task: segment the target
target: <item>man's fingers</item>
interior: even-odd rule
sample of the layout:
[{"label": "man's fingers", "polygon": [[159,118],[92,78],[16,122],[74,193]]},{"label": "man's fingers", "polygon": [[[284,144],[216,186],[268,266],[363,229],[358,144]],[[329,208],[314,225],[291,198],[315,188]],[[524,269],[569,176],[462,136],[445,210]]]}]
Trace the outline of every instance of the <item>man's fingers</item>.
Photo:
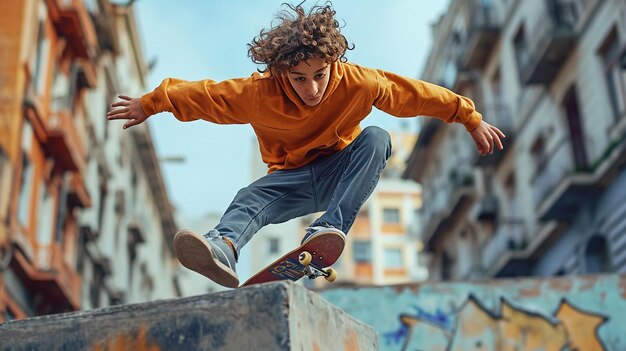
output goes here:
[{"label": "man's fingers", "polygon": [[132,119],[129,115],[125,114],[123,115],[116,115],[107,117],[108,120],[113,120],[128,119]]},{"label": "man's fingers", "polygon": [[130,97],[125,95],[119,95],[118,97],[121,99],[129,101],[133,98]]},{"label": "man's fingers", "polygon": [[487,154],[490,148],[489,145],[489,143],[485,135],[482,135],[481,137],[479,151],[480,152],[482,156],[483,155]]},{"label": "man's fingers", "polygon": [[503,149],[503,145],[499,135],[498,135],[496,131],[492,130],[491,129],[491,133],[499,149],[501,150]]},{"label": "man's fingers", "polygon": [[118,109],[110,111],[107,113],[107,117],[110,119],[130,118],[129,109],[127,108],[121,108],[123,109]]},{"label": "man's fingers", "polygon": [[493,144],[494,144],[492,135],[488,132],[488,128],[487,131],[484,132],[482,136],[484,151],[485,149],[485,154],[491,154],[493,151]]},{"label": "man's fingers", "polygon": [[126,129],[133,126],[137,125],[143,122],[143,120],[137,119],[132,119],[123,125],[123,128]]},{"label": "man's fingers", "polygon": [[118,101],[111,104],[112,107],[127,106],[129,105],[129,102],[125,101]]}]

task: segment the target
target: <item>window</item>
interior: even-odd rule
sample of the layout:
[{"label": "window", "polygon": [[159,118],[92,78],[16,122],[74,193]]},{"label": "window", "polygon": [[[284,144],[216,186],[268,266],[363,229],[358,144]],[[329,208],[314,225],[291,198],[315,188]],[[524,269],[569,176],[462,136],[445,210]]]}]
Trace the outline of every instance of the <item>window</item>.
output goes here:
[{"label": "window", "polygon": [[371,246],[371,241],[353,241],[353,250],[354,258],[355,262],[360,263],[369,263],[372,261]]},{"label": "window", "polygon": [[547,161],[546,147],[545,142],[545,137],[541,135],[542,136],[538,136],[532,145],[530,151],[531,156],[534,162],[535,168],[535,173],[540,172],[544,167]]},{"label": "window", "polygon": [[280,253],[280,240],[276,238],[270,238],[269,243],[269,253],[271,254],[275,254]]},{"label": "window", "polygon": [[58,64],[55,59],[53,71],[53,82],[51,92],[51,101],[50,105],[52,111],[57,111],[65,109],[69,106],[68,97],[69,86],[69,82],[66,76],[60,69]]},{"label": "window", "polygon": [[107,191],[107,181],[105,175],[104,169],[100,166],[98,166],[99,171],[98,175],[99,187],[98,213],[98,219],[97,217],[98,225],[98,229],[103,227],[106,208],[106,203],[108,194]]},{"label": "window", "polygon": [[562,105],[567,121],[572,150],[575,162],[576,170],[585,170],[589,168],[585,144],[583,126],[581,120],[581,112],[579,106],[579,100],[577,96],[576,87],[572,86],[568,91],[563,101]]},{"label": "window", "polygon": [[383,222],[386,223],[400,223],[400,214],[399,209],[395,208],[387,208],[383,209]]},{"label": "window", "polygon": [[45,40],[44,24],[41,22],[39,22],[37,34],[37,45],[35,55],[31,56],[32,80],[33,87],[35,91],[39,92],[42,84],[43,79],[41,78],[43,66],[43,49],[45,45]]},{"label": "window", "polygon": [[89,286],[89,299],[92,308],[97,308],[101,306],[101,291],[104,287],[105,274],[104,268],[101,264],[95,263],[93,265],[93,274],[92,279]]},{"label": "window", "polygon": [[611,272],[610,256],[606,240],[602,235],[594,235],[588,242],[585,251],[585,267],[586,273],[604,273]]},{"label": "window", "polygon": [[69,90],[67,98],[67,103],[73,114],[74,114],[76,106],[77,106],[76,101],[80,94],[79,74],[80,68],[76,63],[72,64],[70,69],[69,86]]},{"label": "window", "polygon": [[77,240],[78,240],[77,250],[76,257],[76,270],[80,275],[84,277],[85,273],[84,271],[87,260],[87,251],[86,247],[88,244],[88,240],[89,230],[85,227],[80,227],[80,233]]},{"label": "window", "polygon": [[33,184],[33,167],[30,158],[30,154],[32,146],[33,133],[32,128],[29,122],[25,121],[23,126],[22,135],[22,168],[20,182],[18,205],[18,219],[23,225],[27,225],[29,220],[31,196]]},{"label": "window", "polygon": [[38,227],[37,231],[38,243],[43,245],[47,245],[51,243],[53,235],[53,229],[54,201],[52,194],[48,190],[47,186],[42,182],[40,185],[40,193],[38,217]]},{"label": "window", "polygon": [[394,268],[403,268],[404,266],[403,252],[401,248],[386,248],[384,252],[384,267],[393,269]]},{"label": "window", "polygon": [[508,218],[519,218],[521,215],[521,211],[519,208],[518,200],[517,181],[515,173],[511,172],[506,179],[504,186],[504,192],[507,198],[506,205],[508,208]]},{"label": "window", "polygon": [[529,54],[528,50],[526,37],[525,30],[524,26],[521,26],[514,38],[514,46],[516,58],[518,69],[521,73],[527,65],[529,58]]},{"label": "window", "polygon": [[31,60],[29,64],[32,76],[31,81],[33,91],[37,93],[43,93],[46,73],[46,67],[48,63],[48,58],[50,51],[50,41],[47,37],[46,32],[46,26],[47,10],[45,5],[41,1],[38,11],[38,20],[36,36],[34,39],[36,43],[36,47],[34,53],[32,53]]},{"label": "window", "polygon": [[491,86],[493,97],[493,99],[496,103],[496,105],[505,103],[504,102],[504,87],[502,83],[500,68],[498,68],[494,74],[491,80]]},{"label": "window", "polygon": [[441,260],[441,280],[446,281],[452,279],[452,273],[454,261],[452,257],[445,251],[442,253]]},{"label": "window", "polygon": [[599,49],[599,54],[602,58],[605,69],[605,75],[609,91],[611,103],[614,115],[614,120],[618,120],[622,118],[626,117],[626,50],[620,50],[617,30],[613,28]]}]

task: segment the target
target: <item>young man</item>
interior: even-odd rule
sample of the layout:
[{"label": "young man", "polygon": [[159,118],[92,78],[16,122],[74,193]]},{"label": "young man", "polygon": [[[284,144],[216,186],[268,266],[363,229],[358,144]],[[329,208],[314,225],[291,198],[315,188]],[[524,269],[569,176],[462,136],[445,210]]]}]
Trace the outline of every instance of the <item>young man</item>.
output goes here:
[{"label": "young man", "polygon": [[108,115],[108,119],[127,119],[124,129],[142,123],[151,115],[164,111],[172,112],[179,121],[204,120],[219,124],[250,124],[257,136],[263,160],[269,165],[268,174],[238,192],[216,227],[203,236],[188,230],[181,230],[174,236],[174,245],[178,258],[183,265],[227,287],[236,287],[239,283],[235,266],[240,250],[262,226],[325,210],[325,213],[307,228],[303,243],[317,235],[330,232],[341,235],[349,231],[359,210],[374,188],[391,152],[390,138],[387,132],[377,127],[360,128],[359,124],[374,107],[397,117],[431,116],[449,123],[462,123],[475,142],[481,155],[493,153],[495,146],[502,148],[503,132],[482,120],[472,101],[439,86],[378,70],[347,63],[344,55],[349,46],[334,17],[335,11],[328,5],[314,7],[308,14],[299,6],[290,6],[279,15],[277,25],[263,32],[249,44],[249,57],[265,68],[249,77],[216,82],[211,80],[192,82],[167,78],[153,91],[138,99],[122,95]]}]

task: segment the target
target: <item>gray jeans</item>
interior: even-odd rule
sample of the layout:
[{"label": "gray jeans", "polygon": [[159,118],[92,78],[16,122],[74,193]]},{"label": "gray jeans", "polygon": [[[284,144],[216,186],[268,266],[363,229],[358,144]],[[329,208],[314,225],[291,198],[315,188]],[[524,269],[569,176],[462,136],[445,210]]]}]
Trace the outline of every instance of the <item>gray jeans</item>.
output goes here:
[{"label": "gray jeans", "polygon": [[330,225],[347,233],[351,227],[359,210],[375,187],[391,153],[391,142],[389,134],[383,129],[376,127],[367,127],[348,147],[334,154],[320,158],[302,167],[296,169],[275,171],[259,179],[247,187],[240,190],[215,228],[220,234],[230,239],[237,249],[237,253],[251,239],[253,235],[265,225],[285,222],[294,218],[321,211],[326,212],[311,225]]}]

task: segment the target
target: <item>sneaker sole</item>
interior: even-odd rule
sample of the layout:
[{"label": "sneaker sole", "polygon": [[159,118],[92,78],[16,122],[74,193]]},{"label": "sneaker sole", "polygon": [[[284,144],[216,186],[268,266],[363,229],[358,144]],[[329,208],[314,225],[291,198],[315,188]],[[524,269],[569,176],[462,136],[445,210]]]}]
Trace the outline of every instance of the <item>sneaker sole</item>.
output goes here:
[{"label": "sneaker sole", "polygon": [[320,235],[335,235],[340,236],[345,242],[346,238],[346,234],[341,231],[341,230],[334,228],[326,228],[323,230],[321,230],[314,235],[311,236],[304,241],[301,242],[301,246],[303,246],[311,240],[311,239]]},{"label": "sneaker sole", "polygon": [[239,283],[236,272],[214,258],[212,252],[212,248],[207,242],[205,238],[194,232],[189,230],[180,230],[175,236],[173,241],[176,254],[181,264],[185,267],[196,272],[225,287],[234,288],[238,287]]}]

